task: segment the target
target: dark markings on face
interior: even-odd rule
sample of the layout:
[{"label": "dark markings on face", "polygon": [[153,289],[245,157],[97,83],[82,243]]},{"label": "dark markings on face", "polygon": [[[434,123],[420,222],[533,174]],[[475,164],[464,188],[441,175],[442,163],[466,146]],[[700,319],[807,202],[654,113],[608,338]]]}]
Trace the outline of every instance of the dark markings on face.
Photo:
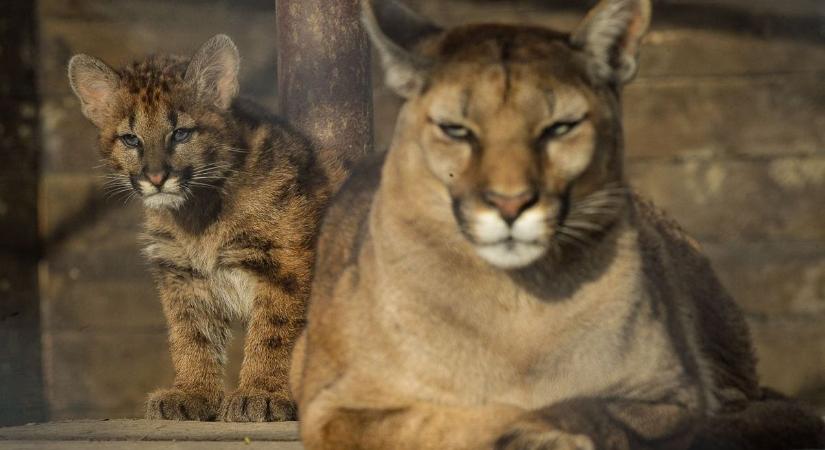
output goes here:
[{"label": "dark markings on face", "polygon": [[461,110],[462,118],[466,119],[469,117],[469,113],[471,93],[468,87],[462,91],[461,95],[461,99],[462,105]]},{"label": "dark markings on face", "polygon": [[167,119],[170,125],[173,130],[177,128],[178,116],[177,112],[173,109],[170,109],[169,113],[168,111]]},{"label": "dark markings on face", "polygon": [[162,269],[166,272],[175,274],[178,277],[188,279],[207,279],[206,275],[194,268],[186,266],[181,266],[172,261],[161,259],[152,260],[156,266]]},{"label": "dark markings on face", "polygon": [[207,146],[204,152],[204,158],[207,164],[211,164],[215,162],[217,158],[217,150],[214,146],[210,145],[208,146]]},{"label": "dark markings on face", "polygon": [[501,53],[500,57],[505,79],[505,82],[503,94],[503,102],[506,103],[509,97],[512,86],[512,76],[510,67],[510,63],[512,56],[512,50],[514,43],[514,37],[510,35],[501,36]]},{"label": "dark markings on face", "polygon": [[465,218],[461,208],[461,200],[457,198],[453,197],[451,205],[454,217],[461,233],[472,243],[475,243],[475,239],[469,229]]},{"label": "dark markings on face", "polygon": [[135,128],[136,118],[134,111],[130,113],[128,121],[130,130],[134,131]]}]

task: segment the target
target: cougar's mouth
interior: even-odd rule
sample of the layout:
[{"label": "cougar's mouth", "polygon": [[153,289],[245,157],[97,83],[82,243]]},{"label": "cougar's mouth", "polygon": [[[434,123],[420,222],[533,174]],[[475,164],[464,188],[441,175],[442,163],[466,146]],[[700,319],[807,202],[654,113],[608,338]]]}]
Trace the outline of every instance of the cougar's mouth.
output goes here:
[{"label": "cougar's mouth", "polygon": [[493,266],[503,269],[516,269],[528,266],[544,256],[548,249],[548,236],[550,231],[548,221],[548,212],[541,208],[536,208],[526,211],[510,224],[495,211],[480,211],[466,217],[460,206],[455,206],[456,218],[463,234],[471,243],[480,257]]},{"label": "cougar's mouth", "polygon": [[502,269],[519,269],[530,265],[543,256],[547,250],[546,246],[540,244],[535,242],[523,242],[515,240],[509,240],[495,244],[477,245],[476,250],[482,258],[492,265]]}]

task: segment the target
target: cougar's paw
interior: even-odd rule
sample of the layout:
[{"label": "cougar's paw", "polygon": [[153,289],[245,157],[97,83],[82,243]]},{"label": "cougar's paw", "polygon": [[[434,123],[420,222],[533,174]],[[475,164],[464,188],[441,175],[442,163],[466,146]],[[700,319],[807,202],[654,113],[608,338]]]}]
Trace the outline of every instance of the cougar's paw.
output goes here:
[{"label": "cougar's paw", "polygon": [[288,398],[281,394],[255,389],[239,389],[225,398],[220,413],[221,420],[229,422],[254,422],[287,421],[296,420],[296,409],[294,403]]},{"label": "cougar's paw", "polygon": [[495,450],[595,450],[595,446],[592,440],[588,436],[577,434],[571,434],[556,430],[545,430],[541,431],[533,430],[520,430],[516,429],[505,434],[496,441]]},{"label": "cougar's paw", "polygon": [[220,401],[220,395],[210,396],[204,394],[190,393],[177,389],[155,391],[149,397],[146,406],[146,418],[152,420],[178,420],[211,421],[216,419]]}]

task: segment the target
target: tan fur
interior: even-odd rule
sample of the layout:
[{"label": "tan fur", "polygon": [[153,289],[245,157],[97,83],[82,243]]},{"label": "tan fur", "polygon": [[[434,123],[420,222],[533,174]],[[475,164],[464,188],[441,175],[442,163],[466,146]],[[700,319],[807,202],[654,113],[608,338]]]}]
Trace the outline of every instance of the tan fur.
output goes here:
[{"label": "tan fur", "polygon": [[[117,72],[88,56],[75,57],[69,69],[72,84],[84,104],[84,113],[100,127],[100,149],[113,168],[110,184],[115,193],[126,192],[146,202],[145,254],[151,263],[168,323],[175,379],[173,388],[152,393],[147,404],[147,419],[254,421],[292,420],[296,413],[286,385],[290,351],[304,324],[305,303],[308,297],[318,221],[333,185],[305,139],[280,120],[248,102],[234,99],[237,90],[238,56],[230,40],[220,35],[208,42],[190,61],[173,57],[152,57]],[[222,381],[231,320],[246,321],[248,330],[239,388],[225,397]],[[155,171],[168,171],[168,179],[161,192],[155,194],[147,176]],[[174,145],[170,143],[176,127],[195,130],[187,141]],[[128,148],[120,137],[126,133],[140,137],[141,148]]]},{"label": "tan fur", "polygon": [[[613,38],[576,46],[563,34],[538,28],[490,25],[468,26],[442,32],[412,20],[415,29],[426,31],[414,45],[386,42],[392,35],[409,36],[402,24],[382,22],[411,12],[385,1],[365,2],[365,21],[393,78],[406,80],[394,87],[406,99],[389,152],[358,169],[335,200],[322,228],[307,327],[294,355],[291,382],[302,420],[301,434],[307,449],[687,449],[705,418],[742,408],[762,395],[756,380],[753,352],[741,312],[725,292],[696,244],[651,206],[628,191],[623,173],[619,89],[635,70],[635,54],[650,12],[647,0],[605,0],[598,11],[619,11],[625,23],[615,23],[616,15],[592,14],[576,36],[608,30]],[[516,204],[519,214],[508,229],[503,221]],[[511,236],[498,244],[503,229]],[[616,59],[592,60],[617,53]]]}]

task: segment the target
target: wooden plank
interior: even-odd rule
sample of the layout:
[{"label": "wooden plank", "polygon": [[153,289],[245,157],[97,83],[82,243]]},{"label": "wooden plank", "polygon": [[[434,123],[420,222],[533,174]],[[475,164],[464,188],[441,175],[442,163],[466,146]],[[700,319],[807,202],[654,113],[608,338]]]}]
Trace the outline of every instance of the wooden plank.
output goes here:
[{"label": "wooden plank", "polygon": [[164,327],[140,332],[130,332],[126,329],[102,331],[91,329],[80,331],[44,331],[44,343],[49,371],[47,389],[51,419],[103,418],[108,417],[143,417],[146,397],[149,392],[171,385],[173,374],[168,348],[166,332]]},{"label": "wooden plank", "polygon": [[0,428],[0,440],[35,441],[43,442],[52,441],[138,441],[156,442],[169,441],[194,442],[243,442],[247,438],[253,442],[283,442],[296,441],[298,437],[298,422],[242,423],[161,421],[143,420],[121,420],[84,420],[36,424],[14,427]]},{"label": "wooden plank", "polygon": [[[89,279],[73,280],[70,274],[51,272],[49,276],[49,284],[43,288],[44,306],[44,326],[53,331],[104,330],[121,330],[125,333],[147,329],[164,330],[166,325],[158,294],[147,272],[144,280],[131,280]],[[136,270],[145,271],[142,267]]]},{"label": "wooden plank", "polygon": [[[40,0],[39,14],[46,18],[69,18],[83,20],[108,21],[121,20],[125,17],[143,16],[155,21],[180,24],[181,14],[170,15],[170,3],[165,0],[142,0],[138,2],[131,0],[108,0],[104,2],[97,0]],[[204,11],[208,14],[222,15],[228,17],[241,14],[263,14],[272,13],[273,5],[271,0],[211,0],[207,3],[200,0],[177,0],[174,6],[174,10],[189,13],[199,11]]]},{"label": "wooden plank", "polygon": [[692,234],[707,242],[751,242],[765,240],[784,242],[793,241],[825,241],[825,229],[822,225],[822,200],[825,196],[825,157],[779,158],[767,161],[757,160],[695,160],[671,162],[639,161],[628,164],[628,178],[634,186],[668,212]]},{"label": "wooden plank", "polygon": [[[40,35],[40,91],[45,96],[71,93],[66,74],[66,66],[70,57],[77,53],[85,53],[100,58],[115,68],[154,53],[168,53],[189,55],[214,34],[223,33],[230,35],[237,44],[242,60],[240,77],[244,93],[262,98],[272,98],[275,93],[276,54],[271,35],[275,25],[274,14],[251,14],[242,10],[233,12],[220,8],[211,8],[206,5],[180,5],[176,2],[158,2],[156,11],[166,16],[166,20],[152,20],[151,8],[140,8],[142,12],[135,14],[119,15],[111,20],[96,21],[73,19],[47,18],[42,23]],[[181,17],[197,17],[197,26],[181,26]]]},{"label": "wooden plank", "polygon": [[700,79],[688,77],[675,79],[639,80],[626,88],[624,100],[624,119],[627,141],[627,154],[628,158],[745,157],[825,155],[825,91],[822,87],[822,76],[813,73],[763,77],[727,77]]},{"label": "wooden plank", "polygon": [[346,169],[373,149],[373,120],[370,45],[360,21],[360,0],[340,0],[333,2],[325,0],[279,0],[277,4],[277,28],[280,112],[294,125],[306,134],[326,161],[339,160]]},{"label": "wooden plank", "polygon": [[[51,418],[59,420],[72,419],[117,417],[138,418],[143,417],[145,400],[149,392],[172,385],[173,373],[168,347],[166,326],[162,325],[151,327],[136,327],[131,325],[129,317],[122,313],[115,317],[111,317],[109,326],[97,326],[71,330],[47,328],[44,332],[45,358],[49,373],[47,388]],[[233,327],[234,335],[229,347],[225,381],[225,386],[229,391],[237,387],[238,375],[243,357],[243,344],[244,334],[240,325]],[[156,299],[137,299],[128,297],[120,299],[111,298],[112,303],[137,301],[157,303]]]},{"label": "wooden plank", "polygon": [[113,442],[109,441],[103,442],[61,441],[42,442],[20,441],[0,441],[0,449],[17,450],[151,450],[219,450],[227,449],[252,450],[300,450],[304,447],[298,442],[253,442],[247,443],[243,441],[239,442],[180,442],[176,441],[160,442]]},{"label": "wooden plank", "polygon": [[[777,389],[782,392],[813,404],[824,399],[816,397],[817,393],[821,396],[825,389],[825,329],[822,325],[825,315],[810,315],[806,317],[781,318],[761,316],[751,316],[748,320],[758,356],[758,370],[762,384]],[[820,412],[825,414],[825,404],[819,403]]]},{"label": "wooden plank", "polygon": [[720,242],[704,245],[705,249],[723,283],[738,302],[747,312],[768,317],[825,315],[825,242],[791,242]]}]

